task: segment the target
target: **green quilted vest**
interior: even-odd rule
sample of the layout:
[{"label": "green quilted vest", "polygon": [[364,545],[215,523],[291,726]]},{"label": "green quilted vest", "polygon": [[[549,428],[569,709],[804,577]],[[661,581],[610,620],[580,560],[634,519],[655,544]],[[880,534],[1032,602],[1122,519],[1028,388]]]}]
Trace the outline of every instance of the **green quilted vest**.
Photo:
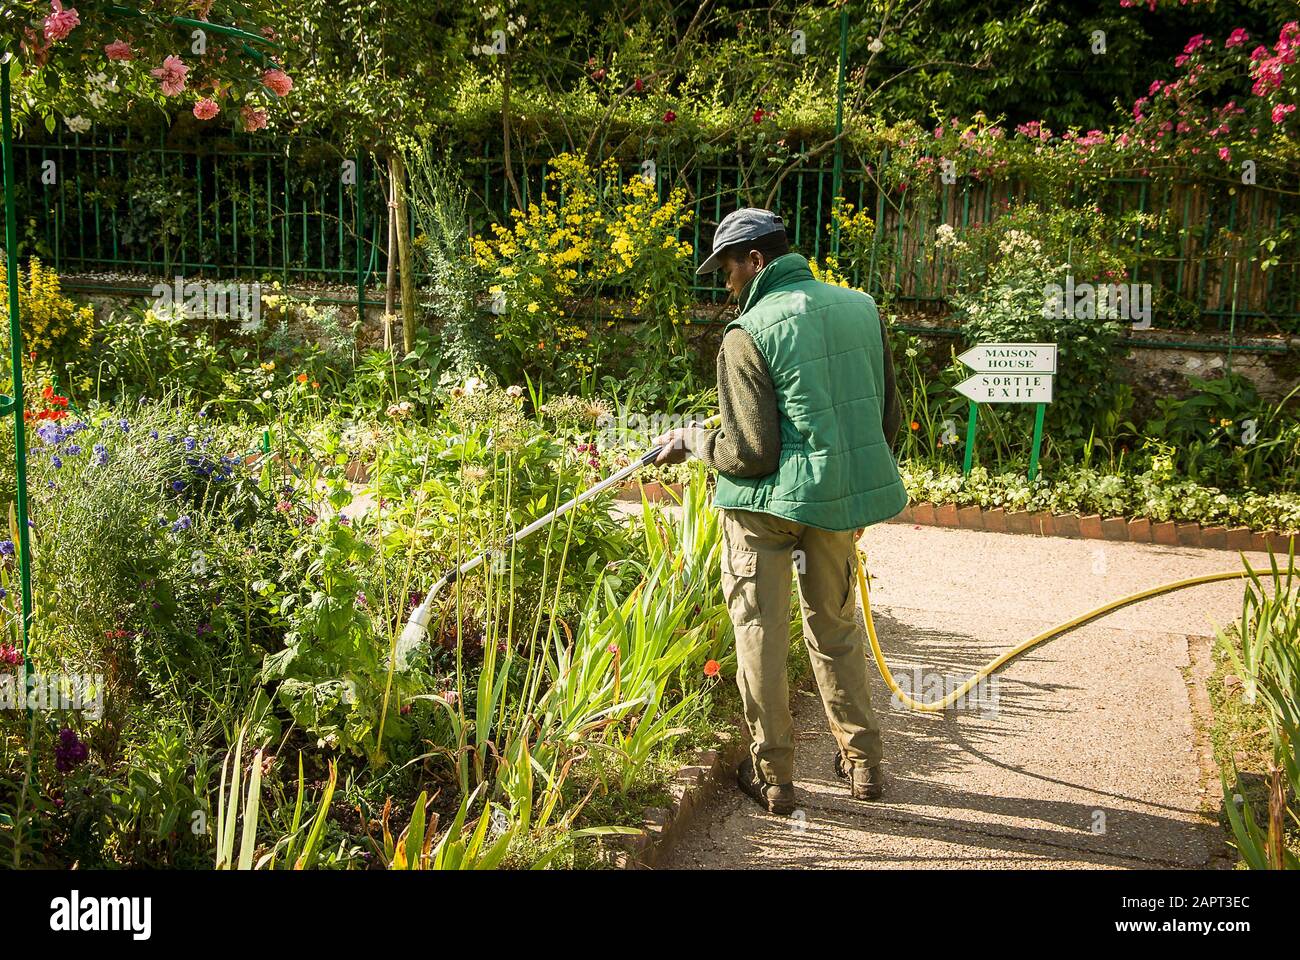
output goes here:
[{"label": "green quilted vest", "polygon": [[774,385],[780,416],[781,452],[777,471],[759,478],[718,477],[715,504],[720,507],[758,511],[831,531],[853,530],[896,516],[907,504],[907,494],[882,427],[884,378],[881,333],[877,309],[870,295],[814,280],[805,258],[792,252],[769,263],[751,282],[738,317],[727,328],[740,327],[750,335],[764,357]]}]

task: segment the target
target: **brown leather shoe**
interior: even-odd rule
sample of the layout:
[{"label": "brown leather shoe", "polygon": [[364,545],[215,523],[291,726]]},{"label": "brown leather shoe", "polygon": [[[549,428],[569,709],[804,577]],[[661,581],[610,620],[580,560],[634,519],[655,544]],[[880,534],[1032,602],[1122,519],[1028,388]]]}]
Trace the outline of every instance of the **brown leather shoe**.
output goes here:
[{"label": "brown leather shoe", "polygon": [[737,783],[741,790],[768,812],[776,815],[789,816],[796,808],[794,788],[792,783],[774,784],[767,782],[757,770],[751,756],[746,755],[741,761],[737,771]]},{"label": "brown leather shoe", "polygon": [[837,749],[834,756],[833,767],[835,774],[838,778],[850,781],[850,791],[853,798],[866,801],[877,800],[883,796],[885,781],[882,765],[878,763],[869,767],[850,764]]}]

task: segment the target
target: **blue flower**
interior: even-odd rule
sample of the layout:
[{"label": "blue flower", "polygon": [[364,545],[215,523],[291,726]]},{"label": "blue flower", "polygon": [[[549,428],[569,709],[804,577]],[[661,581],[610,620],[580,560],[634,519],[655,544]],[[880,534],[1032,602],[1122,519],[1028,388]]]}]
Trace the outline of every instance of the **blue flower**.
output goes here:
[{"label": "blue flower", "polygon": [[150,435],[151,439],[157,440],[159,437],[158,430],[154,429],[150,431]]},{"label": "blue flower", "polygon": [[119,421],[119,426],[122,432],[125,433],[129,432],[130,428],[129,421],[124,418]]},{"label": "blue flower", "polygon": [[177,480],[172,481],[171,486],[174,492],[180,493],[184,490],[186,485],[184,480],[177,479]]},{"label": "blue flower", "polygon": [[13,541],[8,539],[0,540],[0,555],[11,556],[15,554],[15,546]]},{"label": "blue flower", "polygon": [[38,428],[37,433],[43,442],[49,445],[56,445],[61,439],[61,430],[57,424],[53,423],[48,423]]},{"label": "blue flower", "polygon": [[184,438],[184,446],[187,451],[194,451],[196,444],[195,438],[188,436]]},{"label": "blue flower", "polygon": [[75,456],[79,454],[82,448],[76,444],[69,444],[66,448],[66,453],[71,456]]},{"label": "blue flower", "polygon": [[61,468],[62,464],[62,459],[57,455],[53,455],[51,459],[52,466],[56,469]]},{"label": "blue flower", "polygon": [[174,532],[178,532],[189,529],[191,525],[191,520],[188,515],[183,515],[176,520],[171,526],[171,530]]},{"label": "blue flower", "polygon": [[101,467],[107,465],[109,459],[107,451],[105,447],[101,442],[94,445],[94,459],[96,464]]}]

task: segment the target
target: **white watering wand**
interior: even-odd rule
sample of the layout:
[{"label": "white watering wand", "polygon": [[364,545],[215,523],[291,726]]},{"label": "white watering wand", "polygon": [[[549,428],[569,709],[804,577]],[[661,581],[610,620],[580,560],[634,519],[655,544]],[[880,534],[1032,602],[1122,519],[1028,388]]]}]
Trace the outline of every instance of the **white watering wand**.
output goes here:
[{"label": "white watering wand", "polygon": [[[441,577],[410,615],[398,640],[395,652],[395,662],[398,669],[404,668],[407,654],[426,638],[435,599],[448,587],[492,558],[495,553],[491,550],[484,550]],[[644,467],[654,462],[664,448],[660,446],[648,451],[625,467],[588,488],[580,494],[508,536],[497,553],[504,555],[516,544],[549,525],[556,519],[596,497],[607,489],[622,482]],[[711,428],[721,424],[720,414],[709,418],[702,423],[693,423],[689,425]]]}]

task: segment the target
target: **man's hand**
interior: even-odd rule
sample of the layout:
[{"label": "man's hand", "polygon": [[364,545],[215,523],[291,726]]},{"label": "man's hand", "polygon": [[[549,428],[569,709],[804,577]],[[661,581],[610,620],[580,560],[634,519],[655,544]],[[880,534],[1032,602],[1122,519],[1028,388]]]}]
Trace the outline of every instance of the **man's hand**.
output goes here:
[{"label": "man's hand", "polygon": [[654,462],[658,465],[666,465],[680,463],[687,459],[689,452],[686,446],[686,438],[689,432],[684,428],[678,428],[661,435],[652,441],[652,447],[662,447]]}]

